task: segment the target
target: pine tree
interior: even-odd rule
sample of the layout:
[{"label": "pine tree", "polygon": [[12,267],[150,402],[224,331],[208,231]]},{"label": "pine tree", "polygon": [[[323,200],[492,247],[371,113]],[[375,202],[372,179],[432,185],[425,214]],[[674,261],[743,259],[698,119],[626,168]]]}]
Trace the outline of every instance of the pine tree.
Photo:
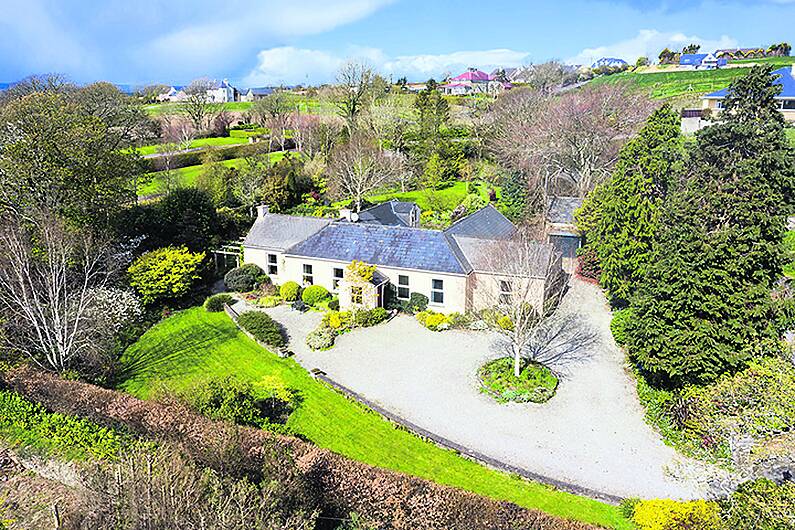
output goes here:
[{"label": "pine tree", "polygon": [[750,73],[732,84],[720,122],[700,132],[691,154],[684,185],[666,201],[648,273],[632,302],[635,318],[628,326],[628,347],[632,357],[647,376],[656,383],[678,386],[690,383],[706,384],[725,372],[743,368],[749,358],[763,354],[775,344],[779,335],[771,293],[774,283],[781,273],[782,245],[787,213],[792,205],[795,176],[795,156],[787,141],[774,97],[780,88],[772,84],[771,67],[755,67]]},{"label": "pine tree", "polygon": [[660,208],[671,183],[681,171],[684,158],[683,139],[680,130],[680,118],[667,104],[654,112],[638,135],[623,147],[611,178],[588,198],[580,215],[581,227],[587,229],[588,246],[595,251],[602,271],[600,282],[608,292],[614,305],[625,306],[638,283],[645,275],[649,263],[653,237],[658,230]]}]

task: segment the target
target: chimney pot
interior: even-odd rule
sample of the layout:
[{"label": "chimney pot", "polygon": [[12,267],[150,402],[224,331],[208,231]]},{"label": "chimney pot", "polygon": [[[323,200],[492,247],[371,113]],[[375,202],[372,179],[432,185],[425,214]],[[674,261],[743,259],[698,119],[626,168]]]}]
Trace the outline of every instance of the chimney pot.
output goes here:
[{"label": "chimney pot", "polygon": [[263,217],[269,213],[269,208],[267,205],[263,204],[258,206],[257,207],[257,213],[259,218]]}]

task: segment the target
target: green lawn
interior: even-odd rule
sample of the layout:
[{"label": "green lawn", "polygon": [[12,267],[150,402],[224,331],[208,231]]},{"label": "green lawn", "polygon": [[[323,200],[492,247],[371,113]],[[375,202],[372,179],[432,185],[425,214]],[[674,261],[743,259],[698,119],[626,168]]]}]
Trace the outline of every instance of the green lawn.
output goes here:
[{"label": "green lawn", "polygon": [[[174,187],[189,187],[194,185],[196,179],[203,169],[203,165],[196,165],[181,168],[173,171],[174,175]],[[167,185],[166,178],[163,171],[150,174],[155,178],[147,184],[139,188],[138,195],[143,197],[165,192]],[[245,162],[245,158],[236,158],[220,162],[225,166],[239,168]],[[269,154],[272,161],[275,162],[283,159],[287,151],[276,151]]]},{"label": "green lawn", "polygon": [[795,147],[795,128],[789,128],[785,131],[789,139],[791,144]]},{"label": "green lawn", "polygon": [[152,328],[123,355],[122,362],[124,376],[119,388],[141,398],[150,398],[156,389],[164,387],[180,391],[210,376],[234,375],[256,382],[266,377],[277,378],[300,395],[301,403],[289,419],[288,425],[316,444],[362,462],[407,473],[495,498],[514,502],[525,507],[539,509],[548,513],[613,528],[629,529],[633,526],[622,516],[619,508],[589,499],[561,492],[548,487],[489,469],[436,446],[394,426],[377,415],[313,379],[293,359],[282,359],[263,349],[240,332],[225,313],[208,313],[201,308],[194,308],[176,314]]},{"label": "green lawn", "polygon": [[[423,211],[436,210],[451,210],[461,203],[467,195],[467,182],[457,181],[452,186],[439,190],[434,190],[424,189],[405,192],[395,191],[382,193],[368,197],[367,200],[374,203],[379,203],[388,201],[392,199],[397,199],[401,201],[412,202],[416,203]],[[488,200],[491,186],[483,183],[478,183],[478,192],[484,199]],[[497,191],[499,195],[499,187],[495,187]]]},{"label": "green lawn", "polygon": [[749,72],[750,68],[723,68],[725,69],[694,71],[681,71],[646,73],[629,72],[599,77],[593,80],[592,84],[627,83],[647,92],[655,99],[665,99],[683,96],[700,95],[716,91],[725,88],[736,78]]},{"label": "green lawn", "polygon": [[[234,137],[236,136],[230,136],[226,137],[221,137],[203,138],[195,140],[190,143],[190,148],[227,146],[232,145],[239,145],[248,143],[248,138],[244,136]],[[157,153],[158,148],[161,145],[150,145],[137,148],[140,155],[148,155]]]},{"label": "green lawn", "polygon": [[[150,115],[155,116],[169,114],[180,114],[182,111],[179,103],[169,103],[163,103],[144,105],[144,110]],[[251,102],[232,102],[228,103],[217,103],[209,104],[210,111],[226,110],[232,112],[238,111],[241,112],[246,112],[251,108],[252,104]]]}]

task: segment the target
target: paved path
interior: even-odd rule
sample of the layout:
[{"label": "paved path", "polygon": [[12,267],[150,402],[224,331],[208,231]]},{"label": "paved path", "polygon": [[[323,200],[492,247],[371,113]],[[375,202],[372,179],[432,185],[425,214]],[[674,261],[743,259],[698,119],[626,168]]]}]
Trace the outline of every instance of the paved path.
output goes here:
[{"label": "paved path", "polygon": [[452,331],[437,333],[426,330],[409,317],[401,316],[376,328],[356,330],[340,337],[332,350],[314,353],[306,347],[303,338],[321,320],[318,314],[303,315],[281,306],[267,311],[288,328],[295,357],[307,369],[320,368],[336,381],[427,430],[499,460],[556,479],[620,496],[691,498],[705,494],[694,481],[670,479],[665,469],[671,464],[694,465],[663,444],[656,433],[645,424],[632,379],[625,370],[623,353],[615,346],[609,331],[610,314],[599,288],[574,279],[559,311],[576,313],[595,330],[599,340],[590,346],[588,358],[568,367],[555,397],[545,404],[499,404],[478,391],[476,369],[487,360],[496,356],[494,336],[481,332]]}]

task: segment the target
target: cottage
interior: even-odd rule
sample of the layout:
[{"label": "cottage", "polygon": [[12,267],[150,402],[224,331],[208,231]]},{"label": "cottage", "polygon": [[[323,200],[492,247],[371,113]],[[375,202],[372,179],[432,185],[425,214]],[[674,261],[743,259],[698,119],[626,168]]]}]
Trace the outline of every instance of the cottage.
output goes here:
[{"label": "cottage", "polygon": [[[775,78],[772,84],[781,86],[783,90],[774,98],[777,100],[779,108],[785,119],[790,122],[795,122],[795,65],[775,70],[772,74]],[[723,100],[728,94],[728,88],[726,88],[702,97],[702,109],[708,109],[713,112],[720,112],[723,108]]]},{"label": "cottage", "polygon": [[[390,296],[407,301],[413,293],[421,293],[429,299],[429,307],[440,312],[463,312],[488,308],[510,285],[520,282],[531,287],[526,301],[540,307],[560,285],[563,275],[560,254],[548,243],[532,242],[533,258],[527,268],[518,273],[505,263],[503,267],[497,258],[515,241],[516,227],[493,207],[488,206],[460,220],[444,231],[418,228],[419,209],[413,204],[394,201],[355,214],[346,210],[338,220],[271,214],[266,206],[258,207],[258,216],[243,244],[245,263],[255,263],[265,270],[277,284],[292,280],[302,285],[322,285],[339,296],[342,308],[383,306]],[[376,266],[376,272],[365,284],[346,277],[346,269],[355,260]]]},{"label": "cottage", "polygon": [[263,99],[274,92],[274,89],[269,87],[262,87],[258,88],[249,88],[241,97],[241,101],[246,102],[251,102]]},{"label": "cottage", "polygon": [[680,66],[693,69],[715,69],[727,65],[727,59],[723,58],[718,59],[714,54],[708,53],[702,53],[698,54],[681,54],[679,62]]},{"label": "cottage", "polygon": [[449,82],[440,86],[444,94],[448,95],[487,94],[496,94],[502,91],[512,88],[511,82],[501,81],[486,73],[475,68],[469,68],[468,71],[449,80]]},{"label": "cottage", "polygon": [[167,91],[157,96],[157,100],[161,102],[176,102],[183,101],[188,98],[183,86],[171,86]]}]

